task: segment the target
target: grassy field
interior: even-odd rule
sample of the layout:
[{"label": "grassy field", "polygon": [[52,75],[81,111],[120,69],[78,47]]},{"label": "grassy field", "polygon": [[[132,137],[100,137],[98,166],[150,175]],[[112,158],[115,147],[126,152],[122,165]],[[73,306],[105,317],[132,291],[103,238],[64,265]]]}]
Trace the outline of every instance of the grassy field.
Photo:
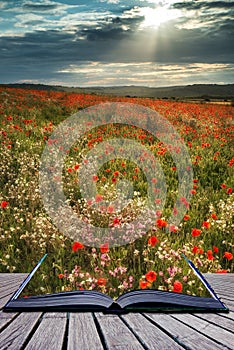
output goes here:
[{"label": "grassy field", "polygon": [[[202,272],[233,272],[234,193],[232,188],[234,181],[233,166],[234,162],[233,145],[233,107],[224,105],[186,103],[152,99],[111,97],[61,92],[1,88],[0,93],[1,151],[0,201],[1,205],[0,260],[0,272],[27,272],[47,251],[48,257],[31,286],[31,292],[49,292],[53,290],[84,289],[97,289],[114,296],[135,288],[156,288],[193,293],[202,292],[202,287],[195,282],[194,278],[181,258],[181,253],[185,253],[199,268]],[[144,130],[119,124],[105,127],[96,128],[71,148],[65,160],[63,172],[63,187],[69,204],[80,219],[99,227],[111,227],[130,223],[144,204],[147,191],[147,183],[143,169],[139,169],[134,162],[118,158],[103,165],[92,177],[99,194],[92,201],[97,204],[106,199],[115,200],[118,196],[118,182],[125,180],[132,181],[134,193],[132,200],[123,212],[115,212],[114,208],[109,207],[97,212],[93,206],[82,198],[77,179],[79,168],[88,150],[95,149],[101,142],[117,137],[138,142],[152,152],[161,164],[168,188],[166,202],[163,211],[158,213],[154,225],[145,235],[126,245],[118,247],[110,247],[103,241],[99,247],[85,246],[81,240],[75,242],[57,229],[45,211],[41,198],[38,184],[40,160],[43,151],[57,125],[74,113],[86,107],[102,103],[107,101],[135,103],[153,109],[169,120],[183,139],[191,158],[194,173],[192,198],[182,221],[178,226],[169,227],[168,219],[173,212],[178,182],[177,170],[169,151],[164,144]]]}]

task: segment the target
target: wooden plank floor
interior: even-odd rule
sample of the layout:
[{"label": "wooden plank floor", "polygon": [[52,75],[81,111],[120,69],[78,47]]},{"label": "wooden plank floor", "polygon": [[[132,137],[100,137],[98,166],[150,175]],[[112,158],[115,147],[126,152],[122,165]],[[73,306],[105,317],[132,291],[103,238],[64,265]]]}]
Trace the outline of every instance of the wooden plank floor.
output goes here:
[{"label": "wooden plank floor", "polygon": [[[5,313],[0,310],[0,350],[6,349],[19,350],[105,350],[113,349],[124,350],[141,350],[145,349],[156,350],[180,349],[197,350],[234,349],[234,274],[207,274],[206,277],[221,299],[226,303],[230,310],[229,314],[191,314],[187,313],[181,314],[164,314],[160,313],[115,315],[105,315],[101,313],[43,313],[39,312],[31,313]],[[27,274],[7,274],[0,274],[0,309],[6,302],[19,285]]]}]

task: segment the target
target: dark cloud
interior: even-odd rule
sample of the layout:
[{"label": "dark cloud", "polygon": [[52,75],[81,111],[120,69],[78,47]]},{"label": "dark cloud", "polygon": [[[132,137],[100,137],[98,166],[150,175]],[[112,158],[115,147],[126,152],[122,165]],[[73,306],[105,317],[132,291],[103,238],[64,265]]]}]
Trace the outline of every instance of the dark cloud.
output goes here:
[{"label": "dark cloud", "polygon": [[[148,31],[137,33],[129,32],[117,27],[113,28],[109,24],[101,29],[78,30],[74,33],[56,30],[40,31],[26,34],[21,37],[6,37],[0,38],[1,56],[0,60],[1,67],[17,65],[21,62],[33,63],[36,65],[43,63],[46,67],[49,62],[53,62],[55,69],[63,67],[66,64],[75,64],[80,61],[90,60],[110,62],[144,62],[148,61],[159,62],[224,62],[228,63],[233,61],[233,50],[230,44],[231,40],[231,31],[229,37],[227,37],[227,27],[224,32],[220,31],[212,36],[199,33],[199,29],[191,31],[175,29],[172,25],[164,30],[161,28],[158,32],[152,31]],[[86,36],[86,39],[78,39],[81,34]]]},{"label": "dark cloud", "polygon": [[44,11],[53,10],[60,7],[59,5],[53,4],[39,4],[41,3],[34,4],[30,2],[31,3],[26,3],[22,6],[24,10],[29,11]]},{"label": "dark cloud", "polygon": [[218,9],[216,8],[225,9],[230,9],[234,8],[234,2],[226,1],[209,1],[211,2],[203,1],[185,1],[183,2],[178,2],[171,5],[171,7],[178,9],[196,10],[207,9]]},{"label": "dark cloud", "polygon": [[104,21],[99,24],[99,28],[97,30],[94,25],[93,28],[83,29],[79,30],[79,34],[84,37],[88,40],[92,41],[107,40],[121,40],[125,38],[129,37],[129,35],[135,33],[139,25],[142,21],[142,16],[131,18],[121,18],[117,16],[117,17],[108,18]]}]

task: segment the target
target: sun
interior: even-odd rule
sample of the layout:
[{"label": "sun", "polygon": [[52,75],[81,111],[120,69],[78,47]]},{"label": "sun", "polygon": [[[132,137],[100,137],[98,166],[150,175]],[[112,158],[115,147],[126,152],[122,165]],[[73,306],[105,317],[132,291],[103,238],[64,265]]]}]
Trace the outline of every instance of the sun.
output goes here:
[{"label": "sun", "polygon": [[156,28],[160,26],[161,24],[177,18],[180,17],[180,11],[175,9],[170,9],[167,7],[160,7],[153,9],[149,7],[143,7],[145,8],[141,8],[140,13],[144,18],[144,19],[141,25],[141,28]]}]

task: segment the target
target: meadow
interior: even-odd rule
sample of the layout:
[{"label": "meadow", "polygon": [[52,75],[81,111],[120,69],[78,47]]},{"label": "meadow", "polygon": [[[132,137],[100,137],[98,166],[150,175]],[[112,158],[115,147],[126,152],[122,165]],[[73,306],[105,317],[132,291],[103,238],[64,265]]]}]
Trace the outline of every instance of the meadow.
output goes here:
[{"label": "meadow", "polygon": [[[233,143],[234,130],[233,117],[233,107],[224,105],[200,104],[141,98],[113,97],[62,92],[17,89],[0,87],[1,152],[0,201],[1,222],[0,235],[0,272],[28,272],[44,254],[48,253],[47,261],[42,265],[31,285],[31,292],[41,293],[61,290],[80,289],[97,289],[115,297],[128,290],[139,288],[151,288],[196,294],[203,289],[196,281],[181,257],[182,252],[186,254],[202,272],[225,273],[233,272],[234,194],[233,190],[234,178],[233,168],[234,164]],[[186,207],[186,212],[179,226],[169,226],[168,219],[173,212],[178,183],[177,170],[168,148],[154,136],[142,129],[122,124],[98,127],[86,134],[71,148],[64,163],[63,176],[63,188],[68,202],[74,212],[82,220],[98,227],[116,227],[126,224],[130,225],[144,205],[147,192],[147,183],[144,171],[131,161],[121,158],[114,159],[105,163],[92,178],[98,193],[90,202],[83,200],[78,181],[79,169],[87,151],[94,149],[104,141],[117,137],[138,142],[151,151],[161,164],[168,188],[164,209],[159,213],[152,228],[145,234],[125,245],[111,247],[104,241],[97,247],[87,246],[81,241],[74,241],[57,229],[46,212],[41,199],[39,187],[39,171],[41,156],[44,149],[57,125],[76,112],[85,108],[107,102],[126,102],[142,105],[156,111],[170,122],[180,135],[187,147],[193,166],[194,177],[190,203],[186,203],[186,198],[180,198]],[[118,182],[124,180],[131,181],[133,188],[132,199],[124,210],[116,212],[114,207],[109,206],[97,211],[92,204],[100,205],[105,199],[118,200]]]}]

